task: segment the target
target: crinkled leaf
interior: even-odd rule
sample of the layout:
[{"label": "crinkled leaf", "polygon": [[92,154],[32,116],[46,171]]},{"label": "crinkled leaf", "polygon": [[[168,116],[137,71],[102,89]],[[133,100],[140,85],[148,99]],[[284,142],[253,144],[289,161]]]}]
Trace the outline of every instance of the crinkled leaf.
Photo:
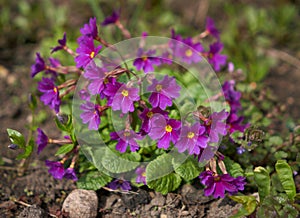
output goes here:
[{"label": "crinkled leaf", "polygon": [[277,160],[283,159],[288,157],[288,154],[286,152],[282,151],[277,151],[274,155],[274,156],[276,159]]},{"label": "crinkled leaf", "polygon": [[[158,179],[149,181],[147,180],[147,185],[148,187],[153,189],[158,192],[159,192],[165,195],[166,194],[177,189],[180,186],[181,182],[181,178],[178,174],[174,173],[170,173],[170,174],[164,176]],[[147,178],[147,176],[145,177]]]},{"label": "crinkled leaf", "polygon": [[153,160],[147,165],[146,169],[146,173],[147,183],[153,180],[156,180],[174,171],[172,163],[172,156],[168,154],[164,154],[157,157],[157,158]]},{"label": "crinkled leaf", "polygon": [[105,154],[101,161],[104,168],[109,171],[113,173],[121,173],[130,171],[134,169],[139,165],[139,161],[141,157],[137,152],[126,153],[122,154],[115,152],[111,151],[108,147],[105,151]]},{"label": "crinkled leaf", "polygon": [[193,157],[192,156],[188,157],[184,163],[175,163],[173,158],[173,166],[176,173],[181,176],[184,180],[189,181],[200,175],[201,169],[198,165],[198,161]]},{"label": "crinkled leaf", "polygon": [[275,214],[277,216],[275,217],[280,217],[293,218],[298,216],[298,212],[296,208],[292,205],[289,203],[288,196],[285,194],[281,194],[274,196],[270,195],[266,197],[260,206],[257,211],[257,217],[274,217]]},{"label": "crinkled leaf", "polygon": [[55,155],[57,156],[59,155],[66,154],[71,151],[74,147],[74,144],[64,144],[66,145],[62,145],[57,151]]},{"label": "crinkled leaf", "polygon": [[240,176],[244,176],[244,171],[241,167],[240,164],[237,163],[230,159],[231,158],[225,157],[224,159],[224,163],[226,167],[227,170],[231,176],[236,177]]},{"label": "crinkled leaf", "polygon": [[15,130],[9,128],[8,127],[7,132],[9,136],[10,141],[14,144],[18,145],[20,149],[21,148],[25,148],[26,146],[26,144],[24,136],[19,132]]},{"label": "crinkled leaf", "polygon": [[101,172],[97,171],[92,171],[90,172],[89,172],[80,178],[79,179],[77,182],[77,187],[80,189],[97,190],[104,186],[113,179],[109,176]]},{"label": "crinkled leaf", "polygon": [[257,202],[255,197],[253,196],[229,196],[229,198],[230,198],[238,203],[241,203],[243,205],[241,209],[240,209],[238,213],[230,217],[231,218],[239,218],[247,216],[253,213],[255,210],[257,206]]},{"label": "crinkled leaf", "polygon": [[283,143],[283,139],[279,136],[271,136],[268,140],[271,145],[281,145]]},{"label": "crinkled leaf", "polygon": [[257,185],[260,199],[261,203],[262,202],[266,196],[270,194],[270,179],[269,172],[264,168],[260,166],[254,169],[254,178],[256,185]]},{"label": "crinkled leaf", "polygon": [[276,164],[275,163],[275,168],[283,188],[288,196],[290,200],[294,201],[294,200],[296,193],[296,189],[293,177],[293,173],[291,168],[285,160],[278,160]]}]

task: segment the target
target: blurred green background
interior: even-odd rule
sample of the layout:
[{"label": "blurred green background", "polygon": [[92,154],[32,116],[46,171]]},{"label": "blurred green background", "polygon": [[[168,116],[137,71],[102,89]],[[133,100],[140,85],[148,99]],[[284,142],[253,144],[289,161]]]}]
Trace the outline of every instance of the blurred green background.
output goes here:
[{"label": "blurred green background", "polygon": [[[299,1],[278,0],[256,1],[234,0],[229,1],[215,0],[189,0],[188,2],[179,0],[125,0],[115,1],[101,0],[97,1],[93,0],[65,0],[61,1],[55,0],[21,0],[17,1],[1,0],[0,27],[1,32],[0,43],[1,50],[0,54],[1,62],[11,58],[18,49],[15,49],[26,44],[35,44],[34,50],[40,50],[44,56],[49,56],[49,48],[55,45],[58,38],[62,38],[63,32],[67,32],[70,47],[76,48],[76,39],[79,34],[79,28],[92,16],[96,16],[99,23],[115,9],[121,8],[122,20],[134,36],[139,36],[145,31],[152,35],[170,36],[170,29],[175,28],[177,32],[186,36],[191,36],[195,35],[204,29],[206,15],[212,17],[223,34],[221,38],[225,45],[225,53],[229,56],[229,60],[234,62],[237,68],[241,68],[246,72],[248,81],[261,81],[275,64],[280,54],[274,53],[274,48],[286,51],[292,54],[299,52]],[[122,40],[120,32],[113,27],[99,29],[107,40],[113,43]],[[32,60],[35,55],[32,51]],[[3,53],[3,50],[11,50]]]}]

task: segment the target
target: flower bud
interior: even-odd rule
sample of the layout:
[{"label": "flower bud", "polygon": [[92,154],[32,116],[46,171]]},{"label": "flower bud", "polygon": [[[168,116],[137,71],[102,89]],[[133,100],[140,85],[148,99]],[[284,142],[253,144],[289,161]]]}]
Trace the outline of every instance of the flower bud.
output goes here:
[{"label": "flower bud", "polygon": [[10,144],[8,147],[9,149],[16,150],[18,149],[18,145],[14,144]]}]

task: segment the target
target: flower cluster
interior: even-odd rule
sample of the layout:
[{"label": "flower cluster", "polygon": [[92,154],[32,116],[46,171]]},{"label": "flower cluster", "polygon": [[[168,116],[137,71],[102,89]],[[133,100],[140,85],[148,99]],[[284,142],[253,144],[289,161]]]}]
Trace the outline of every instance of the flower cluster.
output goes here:
[{"label": "flower cluster", "polygon": [[[212,20],[208,17],[205,31],[195,37],[184,37],[172,30],[170,40],[163,45],[150,47],[146,47],[147,33],[143,33],[139,46],[131,51],[135,56],[131,63],[121,63],[115,64],[113,60],[101,56],[101,51],[107,48],[116,51],[116,47],[112,46],[101,37],[98,30],[96,18],[92,18],[80,30],[81,36],[77,39],[78,47],[74,53],[67,45],[67,37],[64,32],[63,38],[58,40],[58,45],[52,48],[52,52],[64,51],[73,56],[76,67],[63,66],[57,59],[49,58],[50,65],[37,52],[36,61],[31,70],[31,76],[34,77],[41,72],[45,72],[38,84],[38,89],[41,94],[40,100],[54,110],[58,117],[61,113],[61,104],[70,99],[81,74],[84,79],[84,84],[77,93],[79,98],[78,119],[73,117],[76,124],[80,124],[83,131],[91,134],[95,133],[106,137],[105,141],[109,143],[109,148],[119,155],[132,158],[131,154],[136,154],[141,161],[155,158],[162,154],[167,154],[172,150],[201,162],[203,154],[209,152],[213,154],[221,140],[235,131],[244,131],[247,125],[240,124],[244,119],[237,114],[241,107],[240,100],[241,94],[234,89],[234,81],[226,81],[222,87],[225,98],[230,107],[230,112],[223,109],[206,113],[198,109],[193,109],[182,116],[178,113],[178,101],[186,95],[179,77],[184,77],[186,72],[176,77],[173,68],[162,76],[154,72],[177,62],[192,66],[206,59],[216,71],[221,71],[226,64],[227,57],[222,54],[223,45],[220,41],[219,33]],[[61,159],[57,161],[46,161],[49,172],[54,178],[59,179],[65,178],[77,181],[74,167],[79,158],[80,145],[76,138],[72,120],[64,121],[57,119],[57,124],[60,129],[68,133],[67,138],[60,140],[50,139],[39,127],[36,141],[38,154],[49,144],[58,144],[62,147],[58,153]],[[205,187],[205,195],[212,195],[216,198],[224,196],[225,190],[230,194],[234,194],[244,189],[244,177],[233,178],[229,175],[224,167],[220,165],[223,174],[219,175],[212,164],[205,172],[198,171],[197,174]],[[116,11],[102,22],[102,26],[113,25],[119,28],[125,38],[130,38],[130,32],[121,24],[120,11]],[[129,169],[135,172],[135,184],[147,185],[147,166],[140,166]],[[121,189],[127,191],[131,189],[130,183],[122,179],[115,179],[107,185],[111,189]],[[120,117],[121,121],[116,128],[109,119],[110,114]],[[208,36],[212,38],[210,46],[205,46],[203,39]],[[148,140],[152,141],[150,146],[144,144]],[[210,162],[215,159],[209,155]],[[65,166],[70,162],[69,168]],[[199,100],[195,96],[193,100]]]}]

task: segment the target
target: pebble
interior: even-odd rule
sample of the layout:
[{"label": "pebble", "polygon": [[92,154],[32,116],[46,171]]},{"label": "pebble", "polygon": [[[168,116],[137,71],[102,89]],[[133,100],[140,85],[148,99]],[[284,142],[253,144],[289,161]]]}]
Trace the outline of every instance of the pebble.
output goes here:
[{"label": "pebble", "polygon": [[47,215],[46,211],[39,207],[40,206],[34,205],[33,206],[27,207],[19,214],[18,218],[42,218],[47,217]]},{"label": "pebble", "polygon": [[160,193],[156,193],[156,196],[151,200],[151,204],[155,206],[164,206],[166,201],[166,198]]},{"label": "pebble", "polygon": [[89,190],[76,189],[71,192],[67,197],[64,202],[62,208],[64,211],[69,213],[69,217],[72,218],[95,218],[97,215],[98,202],[98,198],[95,191]]}]

